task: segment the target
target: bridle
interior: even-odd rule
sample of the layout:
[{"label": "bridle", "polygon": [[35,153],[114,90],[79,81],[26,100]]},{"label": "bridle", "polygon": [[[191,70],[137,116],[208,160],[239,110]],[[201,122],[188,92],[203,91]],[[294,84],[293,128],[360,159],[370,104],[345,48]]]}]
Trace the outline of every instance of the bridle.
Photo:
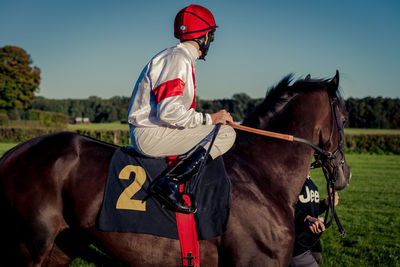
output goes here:
[{"label": "bridle", "polygon": [[[311,168],[322,168],[327,184],[328,200],[329,204],[325,214],[324,224],[326,228],[331,226],[334,217],[340,233],[343,238],[346,234],[345,230],[341,224],[335,209],[335,184],[338,178],[339,168],[344,172],[343,168],[345,164],[344,155],[344,126],[341,122],[337,111],[338,107],[338,98],[329,96],[331,112],[332,123],[330,135],[328,140],[324,145],[320,146],[314,144],[308,140],[290,135],[282,134],[253,128],[228,122],[229,125],[236,129],[261,135],[293,142],[303,143],[309,145],[315,152],[315,161],[311,164]],[[335,150],[332,152],[325,149],[331,141],[333,137],[335,127],[338,132],[338,144]],[[331,210],[332,214],[328,222],[329,210]],[[334,170],[329,173],[329,169]],[[336,159],[340,157],[338,161]],[[333,192],[330,195],[329,192]]]},{"label": "bridle", "polygon": [[[336,212],[335,207],[335,184],[337,180],[339,168],[342,168],[342,172],[344,173],[343,166],[344,168],[345,163],[344,156],[344,126],[341,122],[337,111],[338,101],[338,97],[329,97],[330,104],[331,108],[332,120],[332,124],[330,136],[328,140],[323,147],[326,147],[330,142],[333,136],[335,126],[335,122],[338,133],[338,144],[336,150],[332,152],[326,151],[325,149],[317,147],[317,149],[312,146],[316,153],[316,160],[311,164],[311,168],[315,168],[322,167],[323,172],[327,183],[328,201],[329,204],[325,214],[324,223],[326,228],[330,227],[334,217],[340,233],[344,239],[346,232],[341,223]],[[328,222],[329,210],[331,210],[332,214]],[[331,172],[327,171],[330,169],[334,171]],[[334,161],[339,157],[340,157],[338,161]],[[331,194],[328,192],[332,192]]]}]

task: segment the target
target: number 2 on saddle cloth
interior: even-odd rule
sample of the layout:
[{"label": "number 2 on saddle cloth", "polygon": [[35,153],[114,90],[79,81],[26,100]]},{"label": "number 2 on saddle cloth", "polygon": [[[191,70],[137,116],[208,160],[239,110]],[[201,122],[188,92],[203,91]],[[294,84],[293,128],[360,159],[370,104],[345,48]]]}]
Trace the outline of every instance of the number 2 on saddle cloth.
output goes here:
[{"label": "number 2 on saddle cloth", "polygon": [[[161,158],[149,158],[139,154],[133,148],[127,147],[116,150],[110,163],[103,201],[98,221],[98,230],[150,234],[166,238],[179,239],[176,224],[176,215],[174,211],[162,208],[158,201],[153,197],[149,197],[149,189],[151,185],[158,177],[165,175],[166,161]],[[197,212],[194,214],[199,241],[217,237],[225,232],[230,211],[230,183],[225,170],[222,157],[218,157],[210,161],[206,165],[204,160],[204,172],[200,166],[199,176],[191,179],[190,184],[182,191],[192,194],[197,204]]]}]

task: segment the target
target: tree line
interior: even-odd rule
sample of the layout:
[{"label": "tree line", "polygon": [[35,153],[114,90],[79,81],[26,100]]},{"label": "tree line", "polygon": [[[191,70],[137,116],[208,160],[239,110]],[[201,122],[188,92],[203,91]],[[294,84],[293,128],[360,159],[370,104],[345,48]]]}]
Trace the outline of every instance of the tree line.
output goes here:
[{"label": "tree line", "polygon": [[[51,111],[64,114],[71,118],[81,117],[88,118],[92,122],[101,122],[126,121],[126,114],[129,106],[130,98],[117,96],[109,99],[104,99],[94,96],[84,99],[66,99],[58,100],[41,97],[35,97],[35,93],[39,90],[41,75],[40,69],[33,65],[33,61],[30,56],[24,49],[14,46],[5,46],[0,48],[0,120],[25,120],[30,118],[29,110]],[[348,112],[348,127],[355,128],[400,128],[400,99],[398,98],[366,97],[361,99],[355,98],[346,99],[344,104]],[[242,121],[263,99],[253,99],[244,93],[234,94],[231,99],[205,100],[197,98],[196,105],[199,112],[213,113],[224,108],[231,113],[235,121]]]},{"label": "tree line", "polygon": [[[78,117],[85,117],[89,118],[91,122],[112,122],[117,121],[126,122],[127,111],[129,106],[130,98],[117,96],[109,99],[104,99],[92,96],[86,99],[49,99],[42,97],[38,97],[33,100],[29,107],[31,109],[56,112],[65,114],[72,119]],[[400,98],[366,97],[364,98],[349,98],[343,102],[347,113],[347,127],[354,128],[365,128],[400,129]],[[230,99],[205,100],[197,97],[196,107],[199,112],[214,113],[221,109],[225,109],[231,113],[235,121],[242,121],[258,104],[262,102],[262,98],[253,99],[245,93],[236,94]],[[14,109],[7,112],[10,119],[14,120],[21,119],[24,112],[22,109]]]},{"label": "tree line", "polygon": [[371,128],[394,129],[400,129],[400,99],[398,98],[393,99],[391,98],[375,97],[377,98],[370,97],[366,97],[361,99],[355,98],[349,98],[345,101],[345,105],[348,115],[348,122],[349,127],[354,128]]}]

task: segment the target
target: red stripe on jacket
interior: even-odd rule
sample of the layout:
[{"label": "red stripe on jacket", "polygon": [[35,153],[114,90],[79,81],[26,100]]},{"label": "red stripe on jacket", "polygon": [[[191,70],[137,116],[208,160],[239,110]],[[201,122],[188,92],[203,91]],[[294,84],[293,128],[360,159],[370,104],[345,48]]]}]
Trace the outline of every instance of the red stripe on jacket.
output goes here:
[{"label": "red stripe on jacket", "polygon": [[161,84],[154,89],[153,88],[153,93],[156,99],[157,103],[159,103],[166,98],[176,96],[183,95],[183,89],[185,85],[185,84],[181,79],[177,78],[178,79],[171,80]]},{"label": "red stripe on jacket", "polygon": [[195,80],[194,68],[192,64],[192,77],[193,81],[194,95],[192,103],[190,107],[190,108],[194,108],[192,109],[196,110],[196,95],[195,91],[196,87]]}]

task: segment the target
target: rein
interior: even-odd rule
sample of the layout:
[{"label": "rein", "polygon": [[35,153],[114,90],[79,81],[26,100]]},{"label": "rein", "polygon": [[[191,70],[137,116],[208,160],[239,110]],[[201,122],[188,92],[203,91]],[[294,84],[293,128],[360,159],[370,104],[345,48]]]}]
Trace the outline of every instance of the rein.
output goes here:
[{"label": "rein", "polygon": [[310,146],[316,151],[321,154],[325,156],[330,157],[330,152],[327,152],[319,147],[315,145],[311,142],[305,139],[297,137],[290,135],[273,132],[249,127],[233,123],[234,122],[227,122],[228,125],[235,129],[252,133],[260,135],[274,138],[288,141],[293,142],[297,142],[306,144]]},{"label": "rein", "polygon": [[[262,130],[236,124],[232,122],[227,122],[227,124],[235,129],[260,135],[293,142],[301,143],[309,145],[316,153],[316,160],[311,164],[311,168],[315,168],[322,167],[323,172],[327,183],[328,200],[329,204],[325,214],[324,224],[326,228],[330,227],[334,217],[339,230],[341,237],[345,238],[346,232],[339,220],[338,216],[335,209],[335,183],[337,179],[339,167],[343,167],[345,163],[344,158],[343,127],[341,127],[339,116],[336,111],[337,103],[336,104],[337,98],[333,98],[329,97],[332,117],[332,126],[330,136],[327,142],[322,148],[305,139],[285,134]],[[323,149],[332,139],[335,126],[335,121],[339,136],[338,145],[335,151],[331,152]],[[341,158],[338,164],[336,164],[332,161],[340,154]],[[330,166],[333,170],[332,174],[327,171]],[[332,214],[328,222],[329,210],[331,210]]]},{"label": "rein", "polygon": [[[335,209],[335,183],[337,179],[339,167],[343,167],[345,163],[344,158],[344,145],[343,141],[344,137],[344,132],[343,128],[339,122],[340,120],[336,110],[337,103],[336,102],[337,98],[333,99],[329,98],[331,108],[332,120],[332,125],[330,137],[327,143],[332,139],[334,126],[334,122],[336,122],[336,126],[339,134],[338,146],[334,152],[330,154],[330,157],[326,160],[321,159],[317,158],[316,162],[320,162],[325,178],[327,182],[327,186],[328,198],[329,206],[326,212],[324,222],[327,227],[331,226],[334,218],[341,236],[343,239],[346,235],[346,232],[339,219]],[[339,155],[340,154],[341,158],[338,164],[333,164],[333,160]],[[329,207],[331,208],[332,214],[329,221],[327,221],[329,214]],[[327,167],[331,167],[333,170],[333,174],[328,172]],[[328,193],[332,190],[332,194]]]}]

